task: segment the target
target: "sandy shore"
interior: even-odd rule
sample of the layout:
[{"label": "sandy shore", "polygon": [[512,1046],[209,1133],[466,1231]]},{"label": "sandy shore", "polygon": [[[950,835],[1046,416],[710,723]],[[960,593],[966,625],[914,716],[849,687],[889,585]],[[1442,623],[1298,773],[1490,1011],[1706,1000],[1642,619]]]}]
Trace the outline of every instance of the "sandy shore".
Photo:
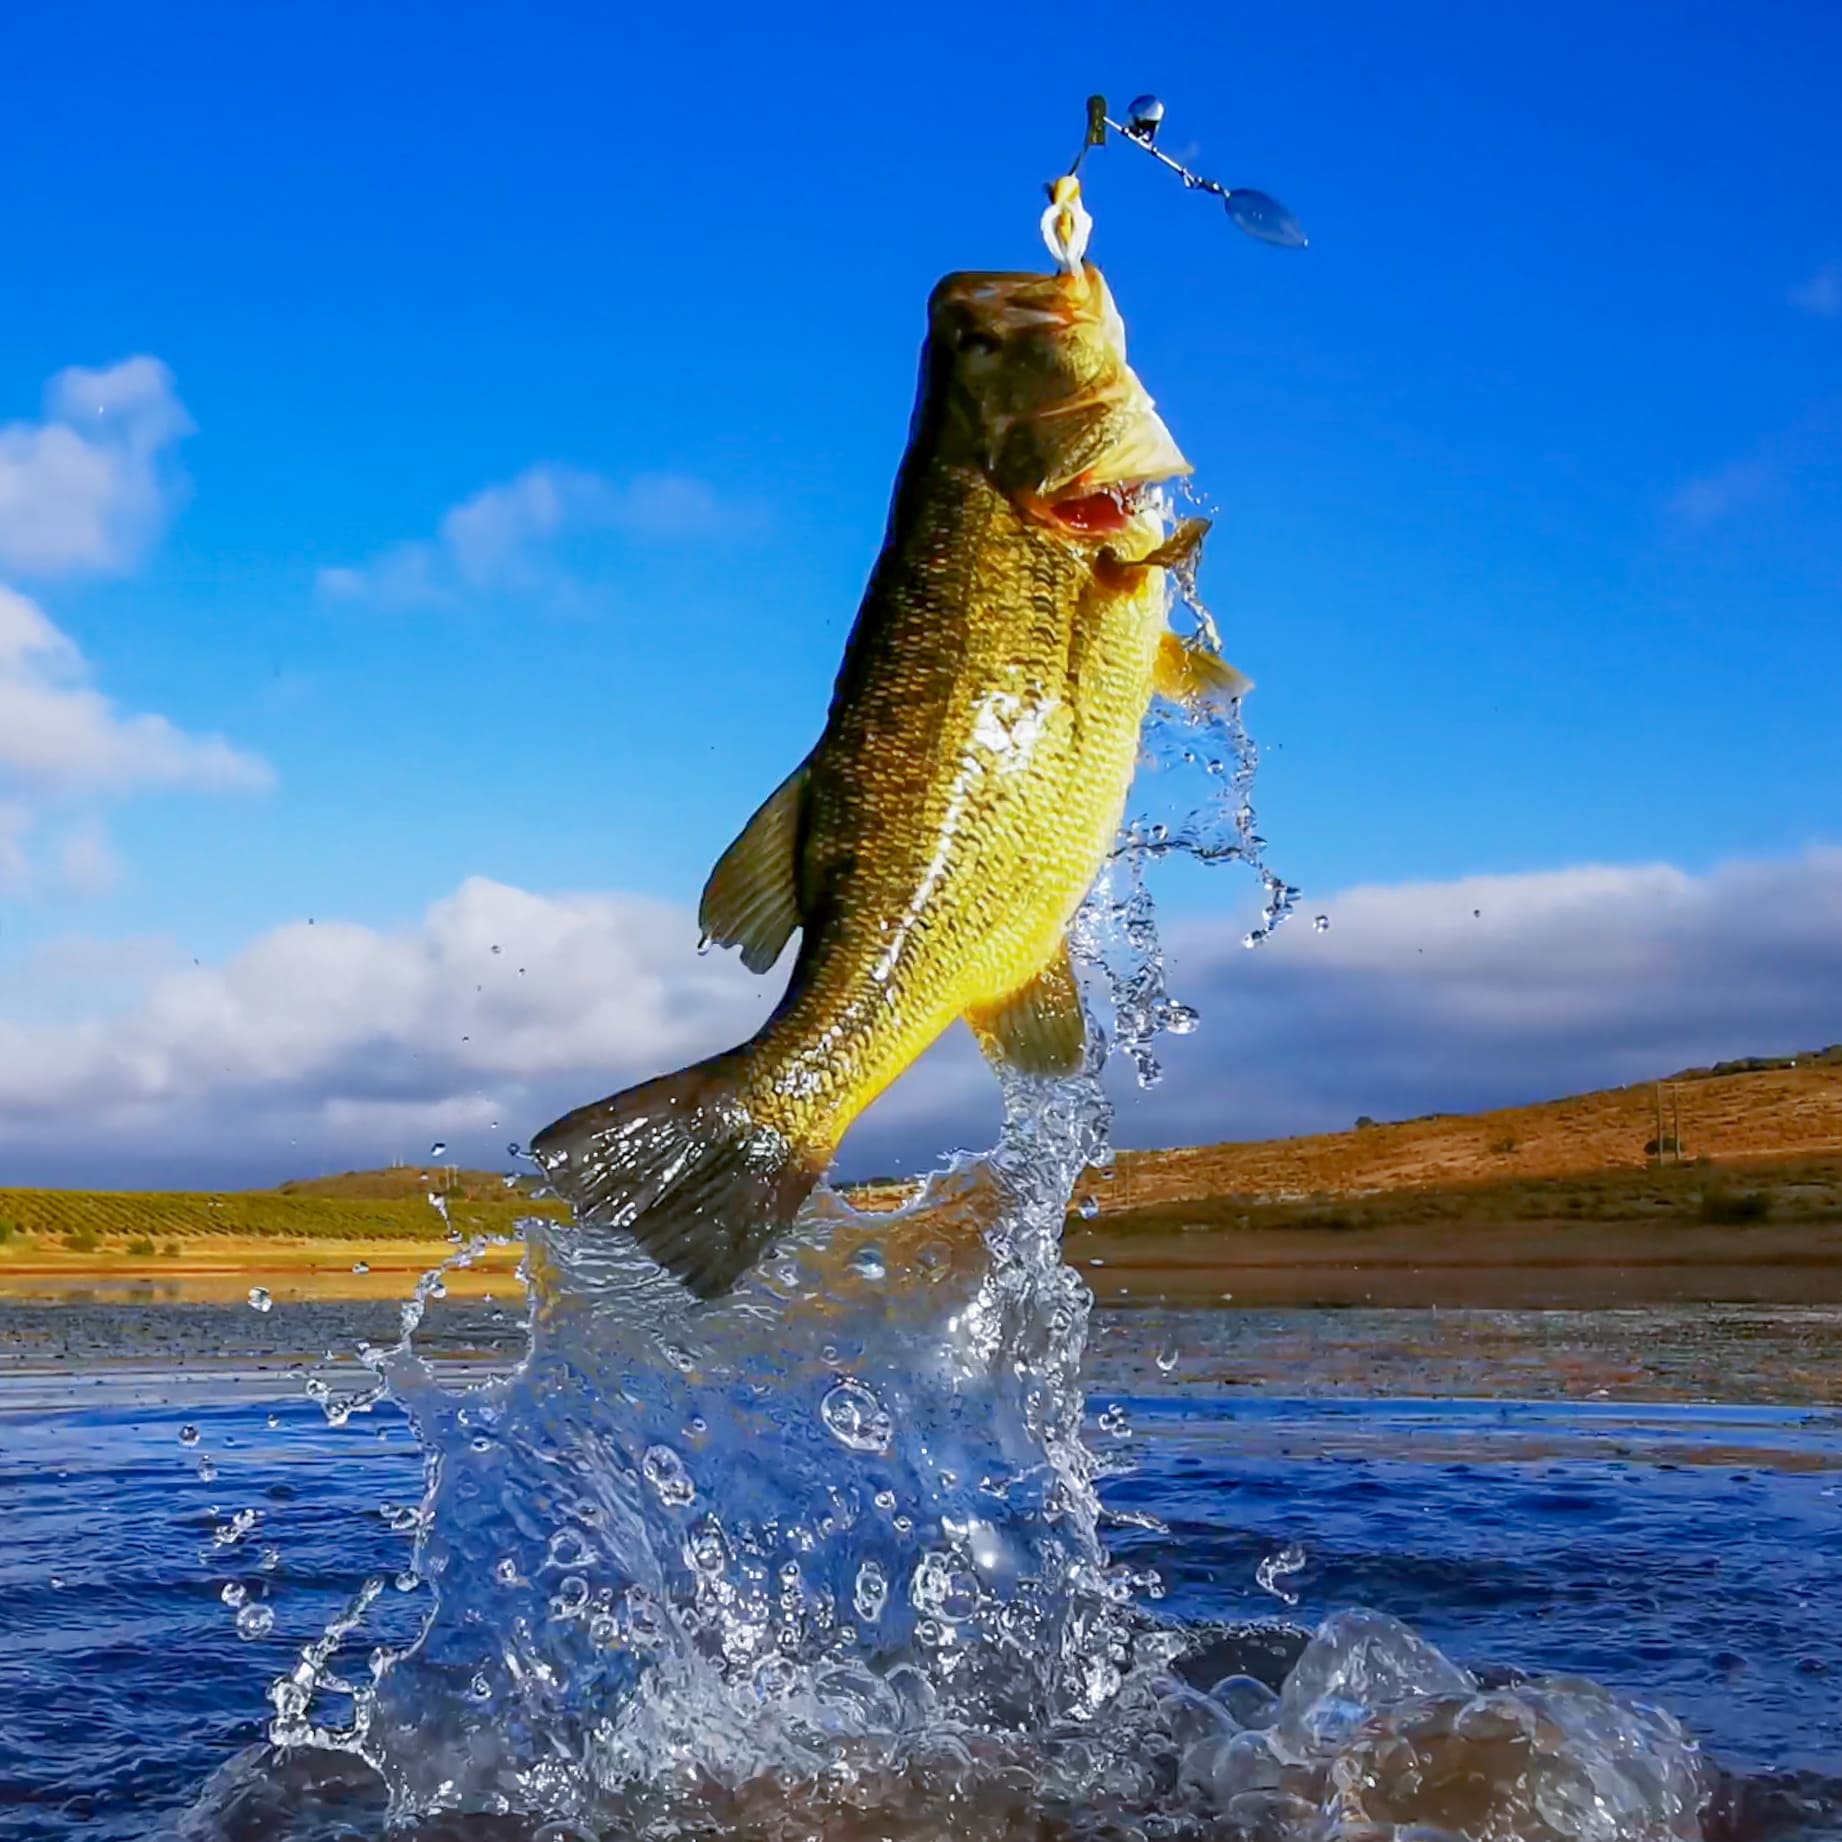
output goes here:
[{"label": "sandy shore", "polygon": [[[1102,1220],[1069,1233],[1067,1254],[1101,1298],[1112,1301],[1293,1305],[1597,1306],[1683,1303],[1842,1304],[1842,1225],[1768,1224],[1749,1226],[1495,1222],[1472,1229],[1406,1224],[1370,1228],[1114,1229]],[[404,1297],[419,1276],[454,1253],[448,1242],[285,1242],[265,1237],[216,1236],[184,1244],[176,1256],[0,1249],[0,1297],[54,1299],[128,1295],[203,1302],[240,1300],[258,1284],[277,1299],[363,1300]],[[445,1283],[453,1297],[510,1296],[517,1288],[518,1247],[492,1248],[471,1267],[450,1272]]]},{"label": "sandy shore", "polygon": [[[399,1299],[411,1292],[418,1277],[454,1255],[449,1241],[287,1242],[261,1236],[218,1236],[181,1244],[177,1255],[131,1256],[112,1250],[86,1254],[45,1247],[29,1252],[0,1248],[0,1297],[51,1300],[97,1294],[143,1293],[172,1302],[237,1302],[260,1284],[279,1302],[304,1299],[337,1300]],[[451,1297],[510,1295],[520,1289],[516,1271],[523,1249],[514,1246],[490,1248],[469,1267],[449,1270],[444,1282]]]}]

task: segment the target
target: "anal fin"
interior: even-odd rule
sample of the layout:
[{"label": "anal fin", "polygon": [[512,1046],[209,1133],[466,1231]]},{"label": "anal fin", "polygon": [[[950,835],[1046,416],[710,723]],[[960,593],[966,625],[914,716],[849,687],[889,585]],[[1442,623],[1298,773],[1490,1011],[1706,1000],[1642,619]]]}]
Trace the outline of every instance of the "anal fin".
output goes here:
[{"label": "anal fin", "polygon": [[1063,1076],[1079,1071],[1086,1049],[1086,1021],[1068,948],[1064,942],[1032,980],[992,1005],[968,1009],[966,1017],[989,1060],[1028,1075]]},{"label": "anal fin", "polygon": [[703,889],[698,920],[705,938],[723,946],[740,946],[742,962],[750,971],[761,973],[771,968],[800,922],[798,898],[798,859],[808,768],[803,762],[757,811],[719,859]]}]

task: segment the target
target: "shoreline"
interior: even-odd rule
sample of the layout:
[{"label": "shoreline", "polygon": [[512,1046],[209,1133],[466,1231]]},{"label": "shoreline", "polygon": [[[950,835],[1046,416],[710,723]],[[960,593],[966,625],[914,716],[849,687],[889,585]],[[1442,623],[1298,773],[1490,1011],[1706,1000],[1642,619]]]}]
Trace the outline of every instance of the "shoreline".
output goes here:
[{"label": "shoreline", "polygon": [[[1658,1304],[1842,1304],[1842,1223],[1765,1223],[1750,1227],[1562,1221],[1318,1226],[1142,1226],[1101,1220],[1070,1225],[1064,1254],[1103,1303],[1294,1307],[1592,1308]],[[204,1304],[244,1302],[253,1286],[264,1287],[277,1304],[292,1300],[357,1301],[405,1298],[420,1276],[454,1255],[454,1243],[442,1240],[284,1242],[261,1236],[218,1236],[185,1244],[177,1255],[132,1256],[116,1251],[0,1250],[0,1301],[48,1304],[116,1300]],[[523,1246],[495,1246],[443,1277],[450,1298],[510,1298],[523,1287],[517,1273]]]}]

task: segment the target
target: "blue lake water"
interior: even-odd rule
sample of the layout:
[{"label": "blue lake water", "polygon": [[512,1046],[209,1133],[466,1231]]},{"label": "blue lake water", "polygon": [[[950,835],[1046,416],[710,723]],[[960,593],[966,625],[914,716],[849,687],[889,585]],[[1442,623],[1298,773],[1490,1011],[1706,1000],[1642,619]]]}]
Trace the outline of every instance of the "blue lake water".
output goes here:
[{"label": "blue lake water", "polygon": [[[1101,1319],[1089,1357],[1089,1445],[1103,1460],[1104,1538],[1115,1560],[1158,1574],[1141,1610],[1198,1634],[1259,1621],[1288,1656],[1299,1629],[1350,1605],[1388,1612],[1485,1681],[1576,1674],[1677,1715],[1730,1780],[1707,1834],[1842,1837],[1842,1414],[1822,1401],[1373,1398],[1347,1391],[1347,1373],[1366,1345],[1384,1374],[1410,1341],[1432,1386],[1441,1346],[1462,1352],[1465,1326],[1416,1314],[1140,1312]],[[368,1627],[372,1642],[408,1642],[421,1620],[430,1588],[411,1575],[413,1530],[397,1527],[422,1494],[424,1456],[403,1415],[388,1400],[336,1427],[276,1369],[159,1372],[128,1362],[73,1378],[34,1365],[0,1390],[0,1833],[13,1842],[151,1837],[183,1818],[214,1771],[264,1737],[270,1685],[370,1578],[384,1583]],[[1258,1366],[1259,1349],[1290,1350],[1302,1336],[1342,1351],[1328,1398],[1308,1374]],[[1701,1328],[1685,1313],[1661,1316],[1646,1337],[1693,1347]],[[374,1812],[316,1834],[378,1834]],[[1155,1826],[1139,1835],[1252,1834]]]}]

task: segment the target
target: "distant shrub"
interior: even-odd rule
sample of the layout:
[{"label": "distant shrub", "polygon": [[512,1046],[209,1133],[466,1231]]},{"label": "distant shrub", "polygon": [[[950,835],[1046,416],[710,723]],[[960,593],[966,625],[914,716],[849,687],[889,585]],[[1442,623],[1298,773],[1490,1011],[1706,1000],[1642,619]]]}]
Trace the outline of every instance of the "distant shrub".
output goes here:
[{"label": "distant shrub", "polygon": [[0,1219],[0,1247],[13,1241],[20,1231],[16,1225],[9,1220]]},{"label": "distant shrub", "polygon": [[150,1237],[141,1236],[133,1239],[128,1243],[126,1251],[130,1256],[141,1257],[153,1256],[156,1251],[155,1243]]},{"label": "distant shrub", "polygon": [[1489,1147],[1491,1154],[1499,1156],[1507,1156],[1516,1153],[1520,1148],[1520,1140],[1515,1135],[1505,1135],[1492,1141]]},{"label": "distant shrub", "polygon": [[177,1258],[181,1256],[182,1251],[179,1243],[169,1241],[160,1249],[162,1257],[171,1258]]},{"label": "distant shrub", "polygon": [[1378,1122],[1371,1116],[1365,1114],[1357,1117],[1354,1124],[1356,1130],[1367,1130],[1376,1127]]},{"label": "distant shrub", "polygon": [[1772,1210],[1773,1200],[1769,1193],[1757,1189],[1742,1191],[1714,1189],[1703,1193],[1700,1208],[1701,1218],[1708,1223],[1722,1225],[1741,1225],[1760,1222],[1768,1218]]},{"label": "distant shrub", "polygon": [[1646,1142],[1644,1149],[1646,1155],[1652,1157],[1663,1156],[1680,1157],[1682,1150],[1680,1142],[1675,1135],[1666,1134],[1659,1138],[1654,1137]]},{"label": "distant shrub", "polygon": [[67,1250],[78,1253],[94,1253],[100,1246],[100,1236],[92,1229],[84,1227],[70,1230],[62,1236],[62,1244]]}]

